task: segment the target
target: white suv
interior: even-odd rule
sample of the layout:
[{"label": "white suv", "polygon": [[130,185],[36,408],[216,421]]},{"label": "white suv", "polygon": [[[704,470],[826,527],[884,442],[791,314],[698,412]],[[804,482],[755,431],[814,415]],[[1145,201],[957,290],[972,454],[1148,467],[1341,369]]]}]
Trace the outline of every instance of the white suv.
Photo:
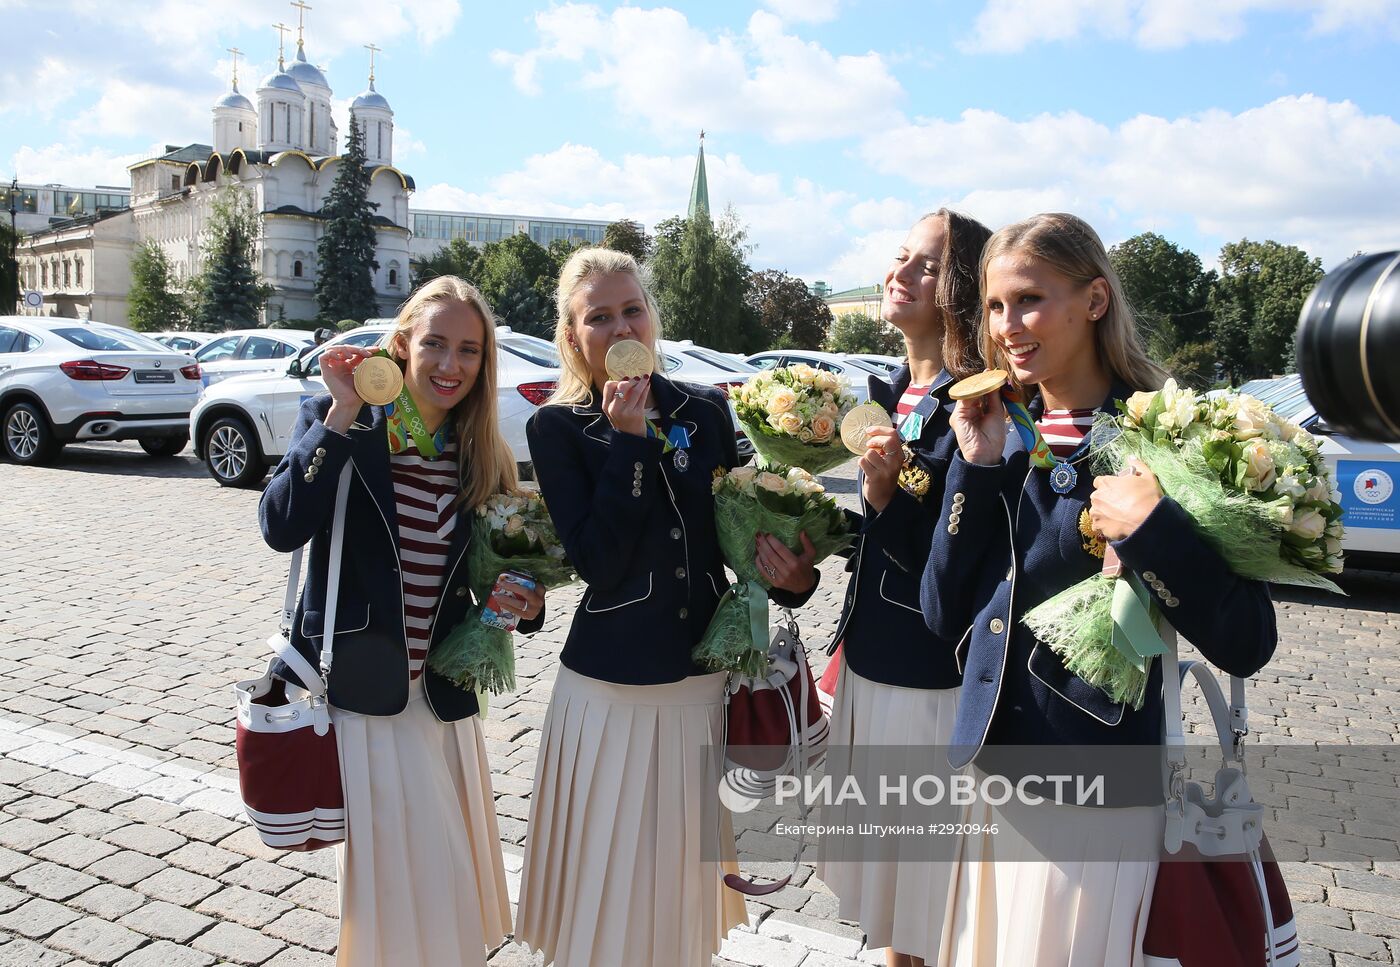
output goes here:
[{"label": "white suv", "polygon": [[285,371],[289,360],[316,343],[312,332],[287,329],[245,329],[221,333],[199,347],[193,355],[200,364],[205,385],[211,385],[229,377],[250,373],[271,373]]},{"label": "white suv", "polygon": [[137,439],[148,454],[173,457],[188,441],[188,417],[202,387],[200,366],[185,355],[131,330],[100,323],[58,317],[0,316],[0,424],[5,455],[19,463],[36,464],[51,461],[68,441]]},{"label": "white suv", "polygon": [[[224,486],[255,486],[286,451],[302,401],[326,391],[320,375],[320,357],[327,346],[347,344],[366,347],[378,344],[393,328],[390,324],[365,325],[302,353],[279,372],[230,377],[207,388],[190,416],[190,426],[196,455],[204,461],[212,477]],[[529,458],[524,429],[527,419],[554,390],[558,378],[557,357],[552,344],[538,342],[502,327],[498,328],[498,417],[502,431],[518,462],[527,472]]]}]

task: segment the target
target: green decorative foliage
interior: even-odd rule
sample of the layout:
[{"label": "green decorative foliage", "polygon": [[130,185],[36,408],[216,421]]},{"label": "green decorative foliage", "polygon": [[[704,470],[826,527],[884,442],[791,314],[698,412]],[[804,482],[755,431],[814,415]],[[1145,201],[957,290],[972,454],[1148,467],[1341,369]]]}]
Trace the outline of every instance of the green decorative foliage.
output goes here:
[{"label": "green decorative foliage", "polygon": [[852,312],[835,317],[830,329],[826,347],[829,352],[844,353],[865,353],[903,356],[905,349],[902,335],[891,325],[861,312]]},{"label": "green decorative foliage", "polygon": [[261,277],[255,267],[256,243],[261,233],[261,219],[249,194],[234,185],[226,185],[214,201],[202,245],[202,268],[190,284],[192,330],[211,332],[259,326],[261,312],[273,290]]},{"label": "green decorative foliage", "polygon": [[182,294],[178,291],[171,264],[164,252],[154,241],[148,240],[138,247],[131,261],[132,282],[128,295],[128,324],[137,331],[158,332],[187,329],[189,322],[189,309]]}]

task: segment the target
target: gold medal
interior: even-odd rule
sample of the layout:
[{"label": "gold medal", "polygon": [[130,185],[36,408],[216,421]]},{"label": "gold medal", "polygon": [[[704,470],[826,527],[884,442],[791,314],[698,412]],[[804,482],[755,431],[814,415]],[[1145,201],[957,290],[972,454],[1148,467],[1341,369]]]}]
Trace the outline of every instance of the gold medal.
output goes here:
[{"label": "gold medal", "polygon": [[964,379],[953,385],[949,390],[949,397],[954,400],[975,399],[997,391],[1005,384],[1008,378],[1007,371],[999,369],[991,369]]},{"label": "gold medal", "polygon": [[868,402],[851,409],[842,420],[840,427],[840,435],[842,442],[848,450],[857,455],[862,455],[867,451],[866,431],[873,427],[889,427],[893,425],[889,414],[878,403]]},{"label": "gold medal", "polygon": [[356,367],[353,373],[354,386],[358,395],[369,404],[382,406],[393,402],[399,395],[403,387],[403,375],[398,365],[392,360],[384,356],[375,356],[366,357]]},{"label": "gold medal", "polygon": [[648,375],[654,371],[655,363],[652,351],[644,344],[636,340],[627,339],[619,342],[610,347],[605,358],[605,367],[610,378],[615,381]]}]

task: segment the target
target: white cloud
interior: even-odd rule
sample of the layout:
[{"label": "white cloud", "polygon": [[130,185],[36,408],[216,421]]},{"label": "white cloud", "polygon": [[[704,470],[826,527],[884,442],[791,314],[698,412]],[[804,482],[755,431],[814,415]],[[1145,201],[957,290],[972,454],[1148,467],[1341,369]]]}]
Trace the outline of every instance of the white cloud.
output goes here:
[{"label": "white cloud", "polygon": [[702,129],[755,131],[779,143],[844,137],[851,131],[892,119],[905,93],[880,54],[838,55],[786,32],[781,18],[764,10],[753,13],[743,34],[710,34],[691,25],[683,13],[669,8],[619,8],[607,14],[593,5],[567,4],[538,13],[534,18],[540,45],[521,53],[495,51],[492,61],[511,70],[517,88],[532,95],[541,92],[540,68],[549,62],[572,64],[583,87],[608,92],[623,115],[642,119],[660,133],[674,134]]},{"label": "white cloud", "polygon": [[9,167],[21,181],[46,183],[53,182],[77,187],[101,185],[118,186],[129,186],[127,166],[162,153],[165,145],[153,145],[145,150],[132,153],[113,152],[98,147],[84,151],[62,142],[36,148],[26,145],[20,147],[11,158]]},{"label": "white cloud", "polygon": [[1042,210],[1071,210],[1091,220],[1109,239],[1153,226],[1167,232],[1185,228],[1222,241],[1253,235],[1301,245],[1326,261],[1342,257],[1357,248],[1395,247],[1400,241],[1400,123],[1386,115],[1367,115],[1354,104],[1307,95],[1281,98],[1238,114],[1215,110],[1173,119],[1140,115],[1112,128],[1070,112],[1018,121],[987,111],[967,111],[957,120],[930,119],[909,123],[861,149],[865,159],[879,172],[898,175],[994,226]]},{"label": "white cloud", "polygon": [[762,0],[762,5],[789,23],[824,23],[836,19],[842,0]]},{"label": "white cloud", "polygon": [[1130,38],[1142,48],[1175,48],[1194,43],[1231,41],[1245,34],[1248,16],[1258,13],[1290,13],[1311,14],[1310,28],[1313,33],[1330,33],[1349,28],[1362,28],[1372,33],[1400,34],[1400,5],[1393,0],[988,0],[974,23],[972,35],[958,44],[966,51],[1008,53],[1048,41],[1065,41],[1087,34],[1112,39]]},{"label": "white cloud", "polygon": [[[210,104],[190,98],[188,92],[176,87],[114,79],[106,82],[96,103],[76,116],[69,125],[70,137],[75,139],[102,136],[129,137],[135,132],[159,134],[174,142],[207,141],[211,134]],[[153,123],[158,118],[160,131],[152,131]]]}]

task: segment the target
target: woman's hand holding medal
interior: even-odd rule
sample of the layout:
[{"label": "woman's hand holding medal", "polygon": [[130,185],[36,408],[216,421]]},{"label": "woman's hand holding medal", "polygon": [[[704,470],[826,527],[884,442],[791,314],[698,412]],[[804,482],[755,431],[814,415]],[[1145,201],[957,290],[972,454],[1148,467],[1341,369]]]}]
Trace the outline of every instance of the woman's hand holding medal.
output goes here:
[{"label": "woman's hand holding medal", "polygon": [[957,401],[950,422],[964,459],[969,463],[987,466],[996,465],[1001,460],[1008,433],[1006,408],[999,391],[1009,375],[1003,370],[990,370],[961,381],[950,389],[950,397]]},{"label": "woman's hand holding medal", "polygon": [[650,375],[607,381],[603,388],[603,411],[616,431],[645,437],[647,432],[645,417],[650,386]]},{"label": "woman's hand holding medal", "polygon": [[870,427],[865,432],[866,449],[857,463],[864,475],[863,494],[865,499],[877,513],[883,511],[890,501],[899,485],[899,477],[904,465],[903,441],[898,432],[892,425]]},{"label": "woman's hand holding medal", "polygon": [[372,356],[378,351],[374,348],[339,345],[324,350],[320,360],[322,377],[334,401],[324,421],[327,427],[343,434],[351,427],[366,401],[358,394],[355,386],[354,371],[363,360]]}]

